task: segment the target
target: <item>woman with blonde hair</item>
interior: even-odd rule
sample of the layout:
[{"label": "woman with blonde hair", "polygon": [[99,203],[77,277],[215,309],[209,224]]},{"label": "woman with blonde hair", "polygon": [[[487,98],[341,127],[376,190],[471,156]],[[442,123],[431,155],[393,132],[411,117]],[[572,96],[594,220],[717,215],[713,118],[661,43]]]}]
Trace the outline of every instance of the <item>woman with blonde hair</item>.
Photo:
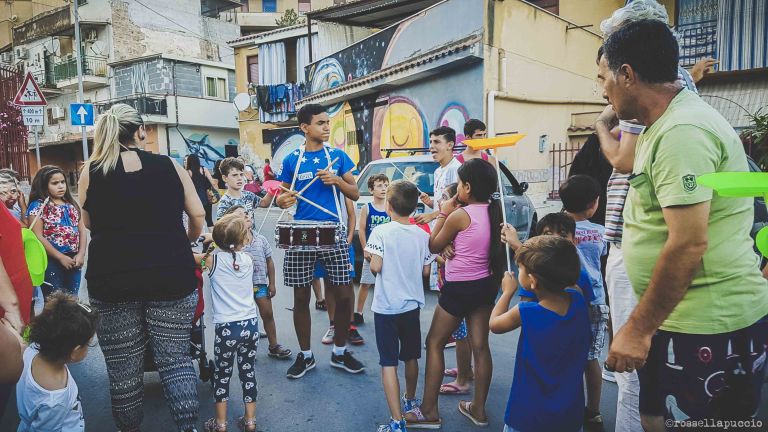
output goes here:
[{"label": "woman with blonde hair", "polygon": [[[92,231],[86,276],[91,304],[104,318],[97,334],[109,374],[113,416],[118,427],[122,432],[139,431],[143,417],[143,379],[145,350],[150,349],[162,381],[167,402],[179,431],[196,431],[199,406],[196,385],[196,376],[189,353],[190,332],[197,299],[194,259],[189,244],[199,236],[203,226],[205,213],[190,176],[184,169],[167,156],[153,154],[140,149],[148,134],[138,112],[128,105],[118,103],[100,116],[96,125],[93,153],[84,166],[79,183],[80,201],[86,226]],[[189,227],[186,234],[182,223],[182,211],[189,216]]]}]

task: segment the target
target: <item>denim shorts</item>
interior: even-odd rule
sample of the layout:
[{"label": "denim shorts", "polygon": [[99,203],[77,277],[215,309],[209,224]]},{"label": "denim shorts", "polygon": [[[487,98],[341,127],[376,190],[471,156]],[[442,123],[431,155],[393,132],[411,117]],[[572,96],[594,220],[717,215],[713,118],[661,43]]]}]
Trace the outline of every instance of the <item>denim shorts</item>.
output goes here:
[{"label": "denim shorts", "polygon": [[254,300],[255,300],[268,297],[269,293],[267,284],[258,284],[253,287],[253,292]]}]

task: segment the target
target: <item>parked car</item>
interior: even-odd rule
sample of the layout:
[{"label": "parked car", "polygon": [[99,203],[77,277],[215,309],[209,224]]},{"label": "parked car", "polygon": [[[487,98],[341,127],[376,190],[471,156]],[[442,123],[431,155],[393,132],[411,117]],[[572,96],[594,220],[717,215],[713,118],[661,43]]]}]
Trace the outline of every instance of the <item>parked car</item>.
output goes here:
[{"label": "parked car", "polygon": [[[411,156],[379,159],[371,162],[363,169],[357,180],[360,197],[356,204],[356,210],[358,217],[361,208],[373,200],[367,185],[369,177],[378,174],[384,174],[392,181],[402,179],[404,173],[407,179],[415,183],[420,191],[427,193],[434,199],[434,173],[439,165],[432,159],[431,155],[413,155]],[[508,169],[500,162],[507,221],[517,229],[523,241],[529,237],[534,230],[538,219],[533,203],[525,194],[528,188],[528,184],[518,182]],[[358,280],[361,272],[363,255],[356,228],[354,236],[355,258],[356,275]],[[433,211],[419,201],[415,214]]]}]

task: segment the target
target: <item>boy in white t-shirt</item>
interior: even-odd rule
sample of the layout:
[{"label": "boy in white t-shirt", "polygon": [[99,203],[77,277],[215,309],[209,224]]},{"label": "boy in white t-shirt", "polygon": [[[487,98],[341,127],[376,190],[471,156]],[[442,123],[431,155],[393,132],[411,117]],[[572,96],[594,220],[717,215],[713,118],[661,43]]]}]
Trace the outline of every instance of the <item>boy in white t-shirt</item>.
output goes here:
[{"label": "boy in white t-shirt", "polygon": [[[436,257],[428,250],[429,235],[416,225],[410,223],[409,216],[416,208],[420,193],[413,183],[401,180],[391,183],[387,191],[387,212],[391,218],[391,222],[374,228],[364,249],[370,256],[370,269],[376,275],[375,290],[371,309],[374,313],[376,338],[382,370],[382,381],[391,415],[390,422],[379,427],[378,432],[404,431],[406,426],[402,413],[418,406],[419,402],[415,397],[418,374],[418,360],[421,355],[420,309],[426,305],[422,282],[424,276],[429,276],[430,266]],[[398,360],[405,362],[406,391],[402,399],[404,407],[400,405],[400,388],[397,373]]]}]

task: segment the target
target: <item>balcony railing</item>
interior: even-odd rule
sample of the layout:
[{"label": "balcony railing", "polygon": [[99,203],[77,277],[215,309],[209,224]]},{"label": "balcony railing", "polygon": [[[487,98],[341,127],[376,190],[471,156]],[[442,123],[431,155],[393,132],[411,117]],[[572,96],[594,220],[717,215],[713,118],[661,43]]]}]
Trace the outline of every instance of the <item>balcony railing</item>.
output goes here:
[{"label": "balcony railing", "polygon": [[32,75],[38,85],[43,89],[57,89],[56,84],[55,75],[53,71],[44,71],[40,70],[32,73]]},{"label": "balcony railing", "polygon": [[95,108],[98,114],[101,114],[117,103],[122,103],[131,106],[135,109],[142,115],[150,115],[167,116],[167,102],[165,96],[159,95],[136,95],[127,97],[109,100],[95,103]]},{"label": "balcony railing", "polygon": [[[98,57],[88,56],[83,56],[82,60],[82,72],[84,76],[88,76],[107,77],[107,59]],[[54,65],[54,75],[56,82],[73,79],[77,78],[78,74],[77,67],[76,58],[72,57],[59,62]]]}]

